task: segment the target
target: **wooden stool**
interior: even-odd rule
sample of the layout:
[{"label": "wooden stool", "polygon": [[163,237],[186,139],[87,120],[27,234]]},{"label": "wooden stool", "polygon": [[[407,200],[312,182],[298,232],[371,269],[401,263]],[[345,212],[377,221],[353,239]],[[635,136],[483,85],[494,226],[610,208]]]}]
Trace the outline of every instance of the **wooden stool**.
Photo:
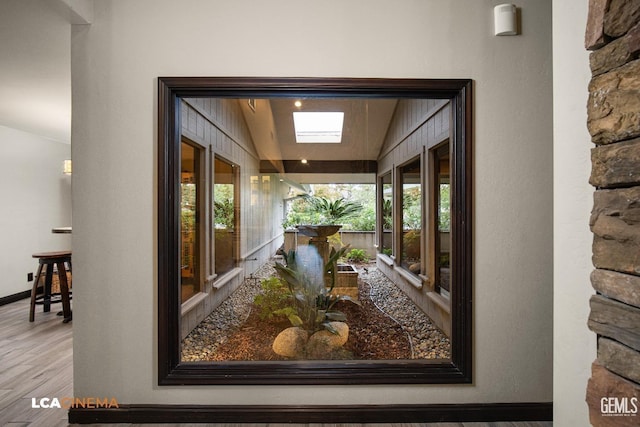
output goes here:
[{"label": "wooden stool", "polygon": [[[58,251],[54,252],[45,252],[33,254],[32,257],[39,259],[39,265],[31,292],[31,299],[29,321],[34,322],[36,304],[43,305],[43,312],[50,312],[50,304],[61,302],[63,309],[62,314],[64,318],[63,322],[66,323],[72,320],[72,316],[70,304],[71,297],[69,289],[69,284],[67,280],[67,273],[66,264],[69,264],[69,271],[71,271],[71,251]],[[60,288],[60,293],[52,293],[53,270],[54,264],[57,268]],[[43,268],[46,264],[44,289],[42,295],[38,296],[38,287],[42,273]],[[52,296],[58,296],[60,297],[52,300]]]}]

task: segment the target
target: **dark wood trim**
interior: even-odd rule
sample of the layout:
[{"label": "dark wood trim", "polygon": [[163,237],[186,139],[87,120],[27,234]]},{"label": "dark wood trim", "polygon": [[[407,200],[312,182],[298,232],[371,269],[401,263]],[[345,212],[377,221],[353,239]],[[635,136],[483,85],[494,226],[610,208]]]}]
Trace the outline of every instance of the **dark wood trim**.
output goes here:
[{"label": "dark wood trim", "polygon": [[370,160],[320,160],[310,161],[304,164],[297,160],[281,160],[283,170],[278,170],[272,162],[267,160],[260,160],[260,173],[352,173],[377,173],[377,162]]},{"label": "dark wood trim", "polygon": [[76,424],[105,423],[288,423],[417,423],[440,422],[489,422],[512,421],[552,421],[553,409],[551,401],[539,403],[505,403],[459,404],[405,405],[302,406],[247,406],[243,405],[221,406],[177,405],[122,405],[118,408],[101,408],[97,409],[73,408],[69,410],[69,422]]},{"label": "dark wood trim", "polygon": [[31,294],[31,290],[26,290],[21,292],[10,295],[4,297],[0,297],[0,306],[6,305],[15,302],[19,301],[23,299],[29,298]]},{"label": "dark wood trim", "polygon": [[[158,79],[158,385],[242,384],[247,385],[280,384],[458,384],[472,382],[472,245],[472,81],[467,79],[360,79],[338,78],[213,78],[166,77]],[[350,361],[346,363],[334,361],[284,362],[217,362],[181,363],[180,356],[179,246],[179,179],[180,103],[182,97],[226,97],[243,98],[300,96],[329,97],[366,97],[448,99],[452,104],[452,172],[458,175],[453,185],[452,216],[452,243],[456,261],[451,273],[452,327],[452,360],[426,361],[413,360],[391,361]]]}]

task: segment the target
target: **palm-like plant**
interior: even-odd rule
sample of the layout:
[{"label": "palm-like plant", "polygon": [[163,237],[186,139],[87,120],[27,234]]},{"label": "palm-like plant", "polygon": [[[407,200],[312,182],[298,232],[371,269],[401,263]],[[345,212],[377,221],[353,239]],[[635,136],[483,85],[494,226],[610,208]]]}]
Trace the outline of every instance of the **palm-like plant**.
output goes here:
[{"label": "palm-like plant", "polygon": [[[293,298],[294,310],[285,310],[281,313],[275,314],[285,314],[293,326],[300,326],[311,334],[321,329],[325,329],[333,333],[338,333],[331,325],[330,321],[346,321],[345,314],[334,309],[335,304],[340,301],[350,301],[359,305],[358,301],[347,295],[337,295],[332,293],[335,285],[338,259],[344,256],[349,246],[344,247],[337,251],[332,247],[328,262],[322,267],[322,260],[311,246],[306,246],[308,252],[303,254],[302,260],[297,255],[296,251],[291,250],[285,255],[286,266],[278,262],[275,263],[275,268],[281,279],[287,286]],[[325,281],[325,277],[328,277],[328,287]]]},{"label": "palm-like plant", "polygon": [[313,211],[321,215],[323,224],[337,224],[344,219],[357,214],[362,210],[362,205],[356,202],[348,201],[344,198],[340,198],[333,201],[323,197],[317,197],[309,196],[308,199]]}]

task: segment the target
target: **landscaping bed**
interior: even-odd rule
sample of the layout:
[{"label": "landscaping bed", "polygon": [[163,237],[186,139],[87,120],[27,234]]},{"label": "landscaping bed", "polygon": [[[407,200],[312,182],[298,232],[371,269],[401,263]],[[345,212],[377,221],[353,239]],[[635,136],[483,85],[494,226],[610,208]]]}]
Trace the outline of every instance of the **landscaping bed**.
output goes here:
[{"label": "landscaping bed", "polygon": [[[359,305],[344,301],[338,303],[338,309],[346,314],[349,328],[349,339],[344,346],[328,354],[310,357],[317,359],[379,360],[414,359],[445,359],[450,357],[450,341],[408,298],[371,264],[359,264],[357,268],[360,274],[358,281]],[[253,361],[290,360],[275,353],[271,347],[276,336],[284,329],[291,326],[287,319],[262,321],[252,299],[261,292],[259,279],[248,280],[184,339],[182,345],[182,361]],[[265,265],[256,273],[255,278],[272,276],[276,274],[271,265]]]}]

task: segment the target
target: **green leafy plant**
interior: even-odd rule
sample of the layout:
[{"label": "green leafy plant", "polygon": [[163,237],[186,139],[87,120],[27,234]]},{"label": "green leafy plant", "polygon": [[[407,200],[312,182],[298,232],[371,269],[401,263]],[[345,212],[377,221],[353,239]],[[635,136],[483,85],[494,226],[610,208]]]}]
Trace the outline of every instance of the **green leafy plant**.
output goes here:
[{"label": "green leafy plant", "polygon": [[346,254],[345,258],[349,261],[354,262],[367,262],[369,261],[369,257],[365,250],[361,249],[352,249]]},{"label": "green leafy plant", "polygon": [[292,298],[294,311],[288,310],[277,313],[286,315],[293,326],[300,326],[311,334],[323,328],[337,335],[337,331],[330,325],[331,321],[346,321],[346,315],[333,307],[340,301],[350,301],[359,305],[358,301],[346,295],[332,294],[336,279],[338,259],[344,256],[348,249],[348,245],[338,250],[332,249],[327,263],[322,266],[322,259],[312,246],[301,246],[298,252],[292,250],[285,256],[286,266],[278,262],[275,263],[275,268],[280,278],[287,286]]},{"label": "green leafy plant", "polygon": [[291,297],[287,288],[278,277],[269,277],[261,281],[262,293],[255,296],[254,303],[259,311],[259,317],[263,320],[270,320],[279,315],[287,316],[289,314],[286,310],[291,304]]}]

